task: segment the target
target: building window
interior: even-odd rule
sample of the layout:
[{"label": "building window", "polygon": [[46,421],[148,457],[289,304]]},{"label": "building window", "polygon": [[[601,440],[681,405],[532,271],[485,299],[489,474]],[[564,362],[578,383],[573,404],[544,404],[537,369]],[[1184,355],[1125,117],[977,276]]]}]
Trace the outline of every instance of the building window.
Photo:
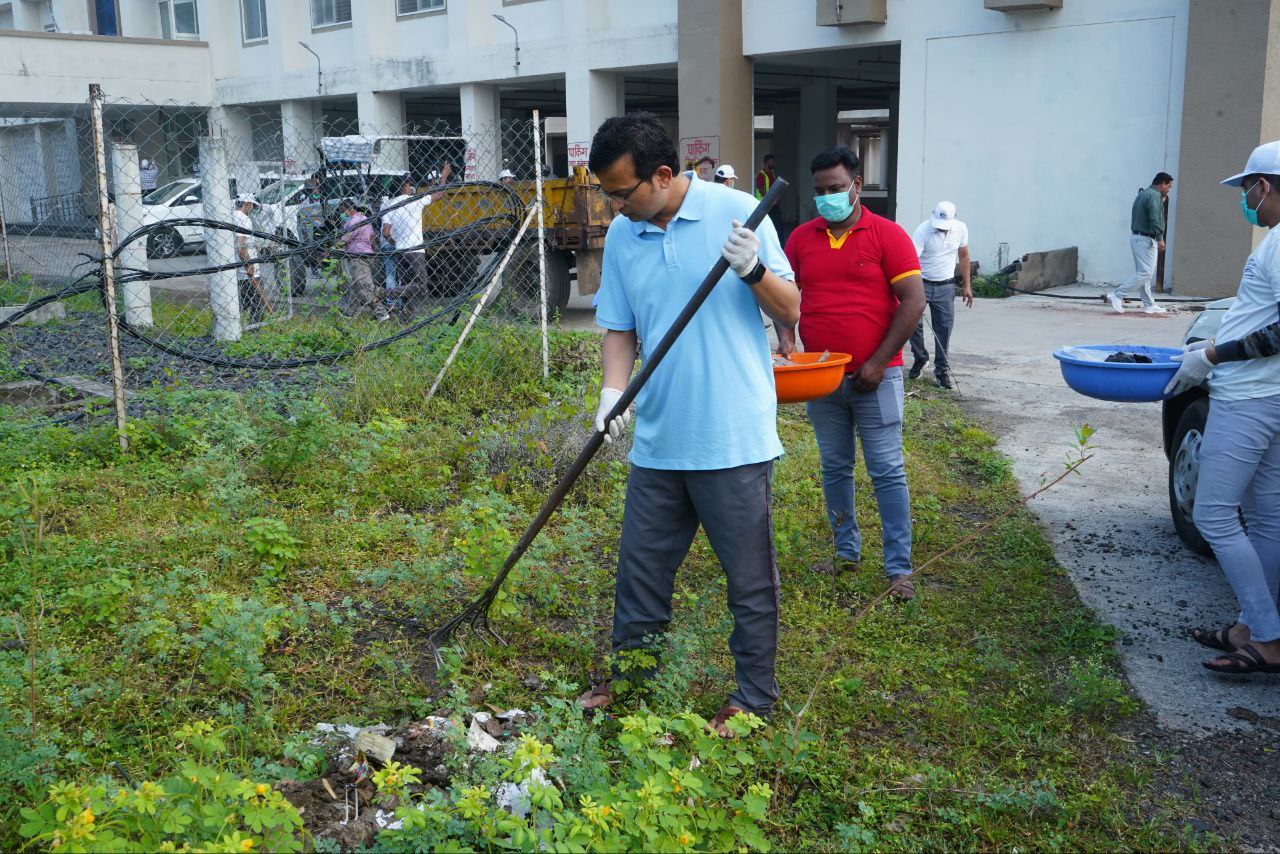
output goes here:
[{"label": "building window", "polygon": [[96,35],[109,36],[119,36],[119,10],[116,0],[90,0],[89,9],[93,31]]},{"label": "building window", "polygon": [[158,5],[161,27],[161,34],[163,39],[199,39],[199,29],[197,5],[196,0],[159,0]]},{"label": "building window", "polygon": [[352,20],[351,11],[351,0],[311,0],[312,27],[316,28],[340,24],[350,24]]},{"label": "building window", "polygon": [[266,0],[241,0],[242,11],[243,37],[245,42],[262,41],[268,37],[268,28]]},{"label": "building window", "polygon": [[424,12],[444,10],[445,6],[445,0],[397,0],[397,12],[398,16],[405,16],[412,15]]},{"label": "building window", "polygon": [[13,30],[15,26],[12,4],[7,3],[0,6],[0,30]]}]

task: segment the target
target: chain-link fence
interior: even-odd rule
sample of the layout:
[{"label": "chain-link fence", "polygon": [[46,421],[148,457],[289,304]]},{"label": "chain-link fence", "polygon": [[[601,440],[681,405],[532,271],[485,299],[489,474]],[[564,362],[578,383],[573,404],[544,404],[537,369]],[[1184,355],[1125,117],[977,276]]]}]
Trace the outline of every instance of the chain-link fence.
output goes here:
[{"label": "chain-link fence", "polygon": [[113,293],[119,340],[119,384],[131,399],[144,400],[148,389],[182,387],[219,390],[353,388],[368,409],[390,408],[433,395],[448,363],[458,360],[472,371],[530,376],[546,370],[546,324],[569,300],[575,257],[597,256],[609,212],[585,172],[559,179],[543,172],[538,117],[467,129],[443,121],[386,127],[334,128],[319,120],[291,120],[284,110],[257,116],[248,111],[117,101],[108,92],[74,108],[8,115],[0,103],[0,306],[0,382],[39,383],[104,395],[114,367],[104,293]]}]

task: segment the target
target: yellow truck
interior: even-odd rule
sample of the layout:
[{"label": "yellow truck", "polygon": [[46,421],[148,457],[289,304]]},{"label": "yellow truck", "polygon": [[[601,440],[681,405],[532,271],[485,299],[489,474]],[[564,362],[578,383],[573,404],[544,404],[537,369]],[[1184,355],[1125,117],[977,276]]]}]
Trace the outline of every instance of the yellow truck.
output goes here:
[{"label": "yellow truck", "polygon": [[[579,295],[595,294],[599,287],[601,261],[605,237],[612,215],[609,201],[597,191],[598,183],[584,167],[577,167],[572,177],[543,180],[543,190],[548,308],[562,311],[570,299],[572,273],[575,269]],[[469,184],[433,193],[433,202],[423,210],[423,233],[428,243],[445,232],[457,232],[455,237],[428,249],[431,273],[449,281],[460,281],[476,270],[481,255],[504,250],[519,228],[508,220],[496,221],[471,230],[466,227],[500,214],[511,214],[513,205],[507,190],[493,185]],[[538,264],[536,220],[512,260],[506,280],[515,285],[522,302],[538,303]],[[536,202],[536,186],[533,180],[517,180],[505,186],[518,196],[525,211],[519,211],[519,220]]]}]

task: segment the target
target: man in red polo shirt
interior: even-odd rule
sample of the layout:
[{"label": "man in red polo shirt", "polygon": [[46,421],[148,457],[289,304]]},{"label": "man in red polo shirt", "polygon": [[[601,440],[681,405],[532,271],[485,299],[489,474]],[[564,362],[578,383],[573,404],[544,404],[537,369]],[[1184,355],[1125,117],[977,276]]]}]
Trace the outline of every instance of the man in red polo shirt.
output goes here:
[{"label": "man in red polo shirt", "polygon": [[[818,566],[819,571],[834,573],[855,569],[860,561],[861,539],[854,513],[854,467],[858,440],[875,490],[883,531],[884,564],[892,595],[900,599],[913,598],[910,509],[902,446],[903,381],[901,352],[920,319],[926,304],[918,259],[911,237],[898,225],[861,207],[862,180],[858,155],[842,145],[820,153],[811,162],[816,206],[821,216],[796,227],[784,247],[801,291],[799,334],[805,350],[852,353],[842,385],[829,396],[806,404],[820,450],[824,492],[835,545],[835,562]],[[795,329],[779,328],[779,350],[785,355],[796,349]]]}]

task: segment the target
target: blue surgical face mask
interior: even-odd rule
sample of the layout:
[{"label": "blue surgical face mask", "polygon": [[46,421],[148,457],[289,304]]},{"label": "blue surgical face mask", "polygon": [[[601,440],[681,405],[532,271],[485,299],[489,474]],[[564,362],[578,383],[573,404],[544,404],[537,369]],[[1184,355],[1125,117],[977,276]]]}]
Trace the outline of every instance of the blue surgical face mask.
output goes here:
[{"label": "blue surgical face mask", "polygon": [[1252,225],[1256,227],[1260,225],[1258,217],[1258,210],[1268,193],[1264,192],[1259,202],[1257,207],[1252,208],[1249,206],[1248,197],[1253,189],[1261,185],[1261,180],[1248,190],[1242,192],[1241,203],[1243,217]]},{"label": "blue surgical face mask", "polygon": [[851,215],[855,207],[857,198],[851,201],[847,192],[817,195],[814,198],[818,213],[829,223],[841,223]]}]

